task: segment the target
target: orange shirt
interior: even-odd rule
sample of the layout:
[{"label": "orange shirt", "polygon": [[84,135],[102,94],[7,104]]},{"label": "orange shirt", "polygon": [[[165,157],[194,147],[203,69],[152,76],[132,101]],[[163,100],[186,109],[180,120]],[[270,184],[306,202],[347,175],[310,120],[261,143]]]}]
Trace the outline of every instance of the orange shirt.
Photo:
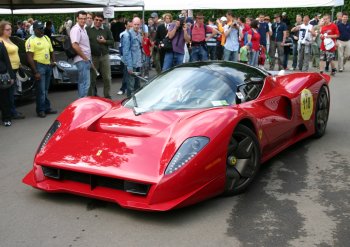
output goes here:
[{"label": "orange shirt", "polygon": [[[218,25],[218,30],[220,31],[222,35],[221,37],[222,37],[221,41],[221,45],[224,46],[226,42],[226,37],[224,33],[224,28],[221,23]],[[232,20],[231,22],[229,22],[225,25],[232,25]]]}]

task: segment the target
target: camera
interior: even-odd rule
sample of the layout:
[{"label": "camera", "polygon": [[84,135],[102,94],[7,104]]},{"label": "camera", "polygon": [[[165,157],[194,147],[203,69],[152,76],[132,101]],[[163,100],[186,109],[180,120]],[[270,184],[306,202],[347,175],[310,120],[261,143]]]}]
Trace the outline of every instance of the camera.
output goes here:
[{"label": "camera", "polygon": [[103,39],[103,36],[99,35],[97,37],[98,41],[99,40]]},{"label": "camera", "polygon": [[186,18],[179,18],[180,24],[179,29],[184,27],[185,24],[186,26],[185,19]]}]

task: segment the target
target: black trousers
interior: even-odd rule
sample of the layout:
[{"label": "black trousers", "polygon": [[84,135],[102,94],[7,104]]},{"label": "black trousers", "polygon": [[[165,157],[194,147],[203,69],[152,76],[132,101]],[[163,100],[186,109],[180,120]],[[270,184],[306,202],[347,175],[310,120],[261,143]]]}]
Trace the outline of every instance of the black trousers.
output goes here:
[{"label": "black trousers", "polygon": [[2,115],[2,120],[3,122],[12,120],[11,119],[11,110],[10,93],[10,88],[6,88],[8,89],[0,89],[0,108]]}]

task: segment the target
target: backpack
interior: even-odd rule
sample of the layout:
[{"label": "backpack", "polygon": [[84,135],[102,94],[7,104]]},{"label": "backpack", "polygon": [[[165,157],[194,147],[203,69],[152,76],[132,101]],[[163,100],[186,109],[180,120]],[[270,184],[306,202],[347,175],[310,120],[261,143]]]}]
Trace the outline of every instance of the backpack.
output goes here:
[{"label": "backpack", "polygon": [[[244,33],[243,42],[245,46],[248,42],[248,33],[249,35],[248,31]],[[254,31],[252,29],[252,35],[250,44],[251,42],[252,44],[252,40],[254,35]]]},{"label": "backpack", "polygon": [[63,48],[67,57],[69,58],[73,58],[78,55],[72,46],[71,40],[69,36],[65,36],[65,38],[63,40]]},{"label": "backpack", "polygon": [[[120,56],[123,56],[123,37],[125,33],[120,37],[120,41],[119,52]],[[132,38],[130,33],[128,32],[130,31],[125,31],[128,33],[129,37],[130,44],[131,46],[132,39],[131,41]]]}]

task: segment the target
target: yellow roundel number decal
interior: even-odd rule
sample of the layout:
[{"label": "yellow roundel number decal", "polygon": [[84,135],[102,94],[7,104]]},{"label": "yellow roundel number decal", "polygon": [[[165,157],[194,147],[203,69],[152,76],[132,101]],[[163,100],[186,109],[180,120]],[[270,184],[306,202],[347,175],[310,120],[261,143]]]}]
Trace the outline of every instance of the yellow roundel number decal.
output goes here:
[{"label": "yellow roundel number decal", "polygon": [[303,120],[307,121],[308,120],[310,119],[313,111],[313,97],[311,91],[307,89],[304,89],[301,93],[301,113]]}]

